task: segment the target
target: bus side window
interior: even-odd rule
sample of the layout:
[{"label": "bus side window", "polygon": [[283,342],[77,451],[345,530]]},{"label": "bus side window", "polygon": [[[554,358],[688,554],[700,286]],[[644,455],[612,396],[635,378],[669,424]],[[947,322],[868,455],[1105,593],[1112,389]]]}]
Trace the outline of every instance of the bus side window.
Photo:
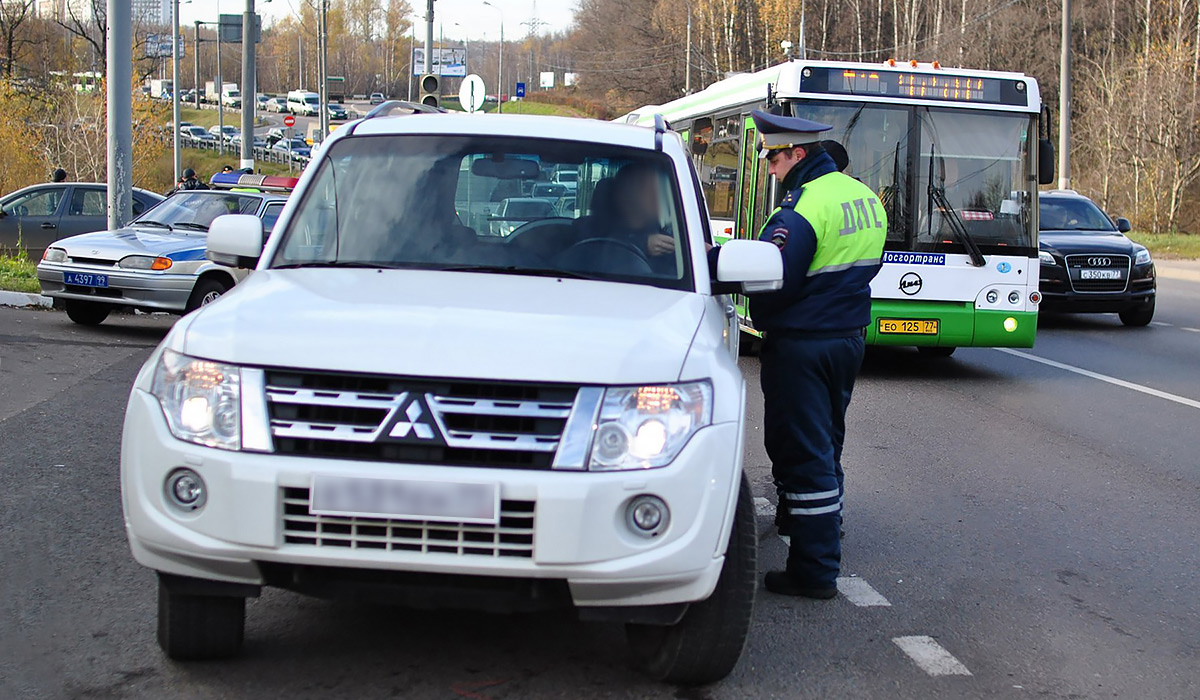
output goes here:
[{"label": "bus side window", "polygon": [[743,138],[743,146],[740,189],[740,195],[738,205],[738,215],[736,236],[739,238],[752,239],[757,237],[758,231],[754,229],[755,211],[755,183],[756,167],[758,163],[756,140],[756,130],[753,126],[747,125]]}]

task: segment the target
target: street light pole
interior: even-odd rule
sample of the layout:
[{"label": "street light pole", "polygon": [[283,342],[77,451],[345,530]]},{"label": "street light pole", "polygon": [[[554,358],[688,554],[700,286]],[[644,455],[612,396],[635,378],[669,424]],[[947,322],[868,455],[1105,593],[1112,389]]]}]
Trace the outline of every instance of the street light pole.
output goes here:
[{"label": "street light pole", "polygon": [[223,99],[224,85],[221,67],[221,31],[222,27],[218,0],[217,5],[216,70],[216,83],[218,115],[218,152],[223,155],[224,151],[223,108]]},{"label": "street light pole", "polygon": [[195,106],[196,110],[200,109],[201,96],[199,78],[200,78],[199,65],[199,55],[200,39],[199,34],[201,22],[197,20],[195,23],[194,48],[194,73],[195,95]]},{"label": "street light pole", "polygon": [[1062,25],[1060,79],[1060,104],[1059,153],[1059,189],[1070,189],[1070,167],[1071,101],[1070,67],[1071,63],[1071,33],[1070,29],[1071,7],[1071,0],[1063,0],[1062,9]]},{"label": "street light pole", "polygon": [[434,8],[434,0],[427,0],[426,25],[425,49],[423,73],[427,75],[432,72],[432,56],[433,34]]},{"label": "street light pole", "polygon": [[328,136],[329,130],[328,97],[327,86],[328,77],[327,64],[328,33],[327,28],[327,18],[328,0],[321,0],[319,22],[319,46],[318,50],[319,80],[319,125],[322,141]]},{"label": "street light pole", "polygon": [[247,0],[242,23],[242,84],[241,89],[242,103],[240,168],[254,168],[254,134],[255,112],[257,105],[256,80],[256,43],[257,33],[254,0]]},{"label": "street light pole", "polygon": [[181,120],[180,101],[179,94],[180,86],[179,45],[180,37],[179,14],[179,0],[173,0],[172,5],[172,96],[173,130],[173,156],[174,182],[178,183],[181,172],[181,140],[179,124]]},{"label": "street light pole", "polygon": [[132,10],[130,0],[107,0],[108,33],[106,50],[107,66],[106,86],[107,94],[107,221],[109,230],[121,229],[130,219],[132,214],[132,68]]},{"label": "street light pole", "polygon": [[503,10],[498,6],[487,0],[484,0],[483,4],[491,7],[496,10],[500,15],[500,40],[498,64],[497,109],[498,114],[502,114],[504,88],[505,84],[503,74],[504,36],[504,23]]}]

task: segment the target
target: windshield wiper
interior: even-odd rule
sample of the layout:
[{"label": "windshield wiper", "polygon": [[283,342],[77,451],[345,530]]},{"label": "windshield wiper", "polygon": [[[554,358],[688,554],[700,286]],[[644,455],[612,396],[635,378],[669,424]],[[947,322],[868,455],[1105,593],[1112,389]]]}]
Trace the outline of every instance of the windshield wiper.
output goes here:
[{"label": "windshield wiper", "polygon": [[931,144],[931,151],[929,167],[929,184],[928,189],[929,201],[928,234],[932,240],[932,233],[933,207],[935,203],[944,212],[952,230],[967,250],[973,266],[982,267],[986,266],[986,260],[978,246],[969,233],[960,218],[956,210],[946,197],[944,186],[935,185],[935,175],[934,166],[936,147]]},{"label": "windshield wiper", "polygon": [[333,261],[314,261],[299,263],[294,263],[274,266],[270,269],[326,268],[345,268],[368,269],[404,269],[402,267],[381,263],[376,263],[356,261],[349,261],[335,260]]},{"label": "windshield wiper", "polygon": [[209,226],[193,222],[179,222],[174,225],[177,227],[186,228],[204,231],[209,231]]},{"label": "windshield wiper", "polygon": [[509,274],[530,276],[553,277],[576,279],[595,280],[599,278],[575,272],[552,268],[534,268],[510,265],[462,265],[436,268],[441,271],[449,271],[472,272]]},{"label": "windshield wiper", "polygon": [[151,220],[140,220],[133,222],[134,225],[141,226],[150,226],[166,228],[168,230],[173,230],[172,226],[162,222]]}]

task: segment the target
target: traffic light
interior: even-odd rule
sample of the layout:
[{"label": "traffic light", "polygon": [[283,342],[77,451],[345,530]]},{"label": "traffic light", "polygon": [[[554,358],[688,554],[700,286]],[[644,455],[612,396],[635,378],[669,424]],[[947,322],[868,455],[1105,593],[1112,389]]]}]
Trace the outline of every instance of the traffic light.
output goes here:
[{"label": "traffic light", "polygon": [[420,82],[420,100],[422,104],[434,107],[440,107],[440,79],[438,75],[434,74],[426,74],[421,77]]}]

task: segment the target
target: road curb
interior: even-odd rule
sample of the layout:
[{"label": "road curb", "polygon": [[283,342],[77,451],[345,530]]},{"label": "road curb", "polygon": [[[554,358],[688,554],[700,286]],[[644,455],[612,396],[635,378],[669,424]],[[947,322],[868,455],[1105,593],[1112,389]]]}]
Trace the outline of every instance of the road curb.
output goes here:
[{"label": "road curb", "polygon": [[8,291],[4,291],[0,290],[0,306],[15,307],[36,307],[51,308],[53,303],[51,298],[38,294]]},{"label": "road curb", "polygon": [[1156,261],[1156,271],[1158,276],[1171,279],[1200,282],[1200,265],[1175,262],[1160,261]]}]

